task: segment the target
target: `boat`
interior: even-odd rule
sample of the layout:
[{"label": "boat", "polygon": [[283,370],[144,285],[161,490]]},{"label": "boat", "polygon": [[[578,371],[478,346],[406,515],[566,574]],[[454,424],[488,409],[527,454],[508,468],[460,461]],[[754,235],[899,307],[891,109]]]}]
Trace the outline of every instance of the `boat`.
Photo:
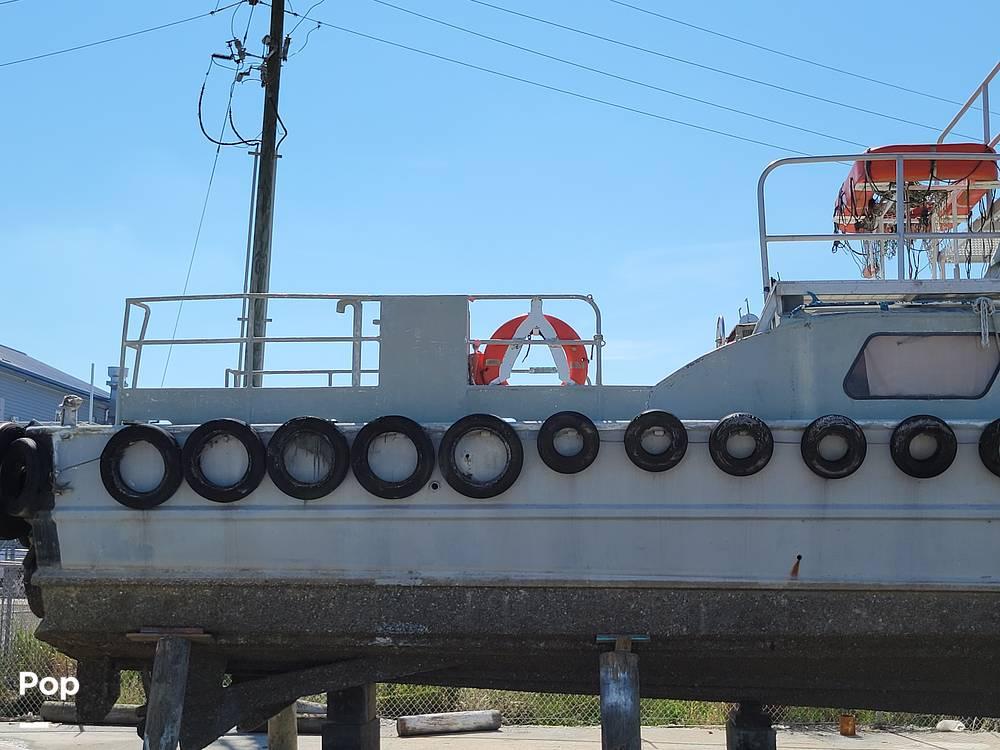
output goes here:
[{"label": "boat", "polygon": [[[83,424],[68,404],[60,424],[0,428],[4,530],[28,543],[28,598],[42,619],[36,635],[79,661],[81,720],[93,720],[113,704],[120,670],[140,669],[152,685],[147,722],[172,722],[184,750],[203,747],[233,726],[260,723],[304,694],[348,695],[329,731],[374,748],[371,685],[381,681],[604,695],[606,711],[616,710],[608,692],[642,667],[641,696],[764,704],[830,706],[997,716],[1000,646],[1000,278],[944,277],[945,265],[987,272],[991,257],[981,247],[967,265],[962,257],[973,242],[996,248],[1000,235],[981,211],[929,228],[909,208],[927,206],[928,180],[961,174],[974,195],[996,188],[996,142],[987,125],[983,143],[972,147],[903,146],[855,154],[781,159],[768,165],[757,184],[764,305],[710,351],[651,386],[604,384],[602,310],[588,294],[238,294],[129,298],[125,305],[114,426]],[[779,235],[768,230],[764,187],[774,171],[840,162],[864,174],[862,198],[895,207],[876,227],[846,220],[842,189],[833,233]],[[147,335],[159,310],[182,302],[190,307],[243,306],[243,321],[292,305],[322,305],[350,331],[343,335],[260,336],[246,324],[239,335],[175,339]],[[239,347],[239,365],[224,372],[225,387],[179,388],[144,386],[143,355],[155,347]],[[769,252],[777,243],[847,243],[870,242],[862,278],[792,281],[772,278]],[[342,347],[350,367],[268,369],[263,353],[283,344]],[[522,311],[500,326],[474,330],[475,308],[499,302]],[[518,373],[517,358],[532,344],[550,352],[553,366]],[[907,255],[933,252],[934,278],[903,262]],[[319,376],[319,387],[269,386],[270,378]],[[986,92],[999,64],[959,115]],[[549,384],[517,383],[517,377],[548,376]],[[609,655],[629,674],[611,675]],[[894,254],[897,278],[885,278]]]}]

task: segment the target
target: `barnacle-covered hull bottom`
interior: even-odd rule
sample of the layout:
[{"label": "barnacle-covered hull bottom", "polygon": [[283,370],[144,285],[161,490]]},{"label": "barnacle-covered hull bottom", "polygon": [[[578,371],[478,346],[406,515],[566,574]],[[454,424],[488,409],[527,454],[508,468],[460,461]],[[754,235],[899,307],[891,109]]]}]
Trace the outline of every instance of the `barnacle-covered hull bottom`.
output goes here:
[{"label": "barnacle-covered hull bottom", "polygon": [[104,580],[50,576],[45,582],[46,615],[37,636],[80,660],[112,658],[115,668],[148,668],[154,645],[127,637],[154,622],[165,628],[198,624],[211,638],[195,645],[194,660],[222,658],[226,672],[240,677],[275,674],[336,663],[361,669],[347,678],[517,690],[597,693],[599,634],[649,636],[633,645],[640,659],[642,696],[725,701],[754,700],[772,704],[827,706],[996,716],[1000,711],[1000,632],[1000,591],[978,591],[674,587],[458,586],[367,584],[332,585],[299,579],[238,582],[231,580]]}]

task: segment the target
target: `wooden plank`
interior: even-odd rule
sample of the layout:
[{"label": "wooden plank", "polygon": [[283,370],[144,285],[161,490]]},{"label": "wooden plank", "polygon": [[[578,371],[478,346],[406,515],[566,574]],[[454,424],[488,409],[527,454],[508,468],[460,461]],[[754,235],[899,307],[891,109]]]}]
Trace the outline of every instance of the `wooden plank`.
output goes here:
[{"label": "wooden plank", "polygon": [[156,647],[150,693],[147,704],[146,723],[143,750],[177,750],[188,671],[191,643],[183,637],[170,636],[159,639]]},{"label": "wooden plank", "polygon": [[499,729],[501,724],[501,716],[498,710],[480,710],[429,714],[399,717],[396,722],[397,732],[400,737],[421,735],[481,731],[494,731]]},{"label": "wooden plank", "polygon": [[[75,704],[71,702],[51,701],[45,701],[40,708],[39,713],[42,720],[54,723],[65,724],[78,724],[78,718]],[[103,719],[95,723],[99,725],[122,726],[138,726],[139,720],[136,711],[139,705],[127,704],[116,704]]]},{"label": "wooden plank", "polygon": [[137,632],[125,633],[126,639],[133,642],[158,642],[161,638],[171,636],[181,637],[195,643],[208,643],[213,641],[214,637],[201,628],[185,627],[177,628],[142,628]]}]

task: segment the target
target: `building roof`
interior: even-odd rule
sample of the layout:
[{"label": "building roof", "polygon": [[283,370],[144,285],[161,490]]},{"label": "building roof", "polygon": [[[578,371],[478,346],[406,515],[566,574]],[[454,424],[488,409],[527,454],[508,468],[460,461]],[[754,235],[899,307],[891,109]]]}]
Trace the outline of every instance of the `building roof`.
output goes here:
[{"label": "building roof", "polygon": [[[89,396],[90,390],[90,384],[37,360],[18,350],[0,345],[0,368],[33,378],[83,396]],[[101,400],[110,402],[110,394],[95,386],[94,392],[95,401]]]}]

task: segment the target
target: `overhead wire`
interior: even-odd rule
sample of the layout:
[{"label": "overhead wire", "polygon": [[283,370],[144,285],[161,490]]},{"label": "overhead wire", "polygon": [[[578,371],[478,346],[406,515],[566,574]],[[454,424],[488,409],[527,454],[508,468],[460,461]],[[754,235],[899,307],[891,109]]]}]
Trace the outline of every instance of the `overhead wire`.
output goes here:
[{"label": "overhead wire", "polygon": [[27,57],[0,62],[0,67],[6,67],[65,54],[114,42],[153,32],[206,18],[239,5],[248,0],[237,0],[231,4],[203,13],[174,21],[103,39],[66,48],[51,51]]},{"label": "overhead wire", "polygon": [[866,144],[750,112],[686,94],[571,60],[546,53],[536,49],[524,46],[453,23],[383,0],[370,0],[378,4],[425,20],[540,57],[631,84],[683,99],[809,134],[864,148]]},{"label": "overhead wire", "polygon": [[[228,66],[220,63],[216,55],[211,56],[199,94],[197,107],[199,127],[206,138],[215,144],[216,148],[187,268],[181,298],[187,294],[202,233],[222,147],[244,145],[254,147],[259,141],[249,141],[242,136],[236,128],[233,116],[233,100],[236,85],[245,79],[244,69],[245,55],[243,48],[237,47],[237,51],[233,53],[233,45],[239,43],[233,26],[236,14],[235,10],[230,22],[233,40],[230,44],[230,56],[235,62],[235,66]],[[230,86],[226,110],[218,138],[214,138],[205,130],[202,112],[203,98],[210,74],[215,65],[233,71],[234,75]],[[168,347],[160,384],[163,388],[168,371],[173,347],[172,342]],[[171,342],[176,338],[184,302],[180,299],[171,336]],[[255,7],[252,3],[242,40],[244,47],[251,27]],[[234,142],[225,141],[227,124],[239,140]]]},{"label": "overhead wire", "polygon": [[305,40],[301,47],[295,51],[289,54],[289,59],[299,54],[304,51],[308,44],[310,40],[312,33],[318,29],[322,27],[318,24],[310,29],[309,30],[306,35]]},{"label": "overhead wire", "polygon": [[[937,133],[941,131],[939,127],[907,119],[800,90],[712,66],[606,36],[519,11],[484,0],[466,0],[472,3],[529,20],[648,54],[689,66],[705,70],[746,82],[870,115],[933,131]],[[958,134],[969,138],[973,136]]]},{"label": "overhead wire", "polygon": [[[237,81],[235,77],[230,86],[229,99],[229,103],[222,133],[218,139],[209,134],[204,125],[203,112],[203,100],[208,80],[208,74],[207,72],[198,96],[197,115],[199,126],[202,133],[206,138],[218,147],[227,146],[241,146],[243,145],[252,146],[253,143],[245,139],[233,128],[235,134],[239,140],[233,141],[224,141],[222,140],[225,135],[225,127],[226,121],[230,121],[232,100]],[[211,70],[211,64],[209,70]]]},{"label": "overhead wire", "polygon": [[[958,106],[964,106],[962,102],[861,74],[760,44],[658,12],[621,0],[607,0],[612,3],[689,28],[762,51],[843,75],[933,100]],[[980,111],[981,107],[972,107]],[[991,110],[992,114],[1000,114]]]},{"label": "overhead wire", "polygon": [[301,24],[303,20],[305,20],[304,16],[308,16],[314,10],[319,6],[322,5],[325,0],[317,0],[303,15],[288,33],[288,37],[294,34],[297,29]]},{"label": "overhead wire", "polygon": [[[616,102],[514,75],[373,35],[299,14],[287,9],[286,14],[301,17],[325,27],[382,44],[445,62],[556,93],[662,121],[744,142],[762,146],[797,155],[808,156],[813,155],[799,150],[674,118]],[[271,6],[266,0],[261,0],[261,4]]]},{"label": "overhead wire", "polygon": [[[232,87],[226,115],[223,120],[219,138],[216,140],[206,135],[217,144],[199,218],[181,295],[182,297],[187,294],[194,264],[201,237],[210,197],[223,144],[223,139],[232,104]],[[171,341],[175,340],[184,303],[183,298],[179,303],[171,336]],[[160,388],[164,385],[172,354],[173,342],[168,347],[163,372],[161,378]],[[199,98],[199,112],[200,110],[200,96]]]}]

